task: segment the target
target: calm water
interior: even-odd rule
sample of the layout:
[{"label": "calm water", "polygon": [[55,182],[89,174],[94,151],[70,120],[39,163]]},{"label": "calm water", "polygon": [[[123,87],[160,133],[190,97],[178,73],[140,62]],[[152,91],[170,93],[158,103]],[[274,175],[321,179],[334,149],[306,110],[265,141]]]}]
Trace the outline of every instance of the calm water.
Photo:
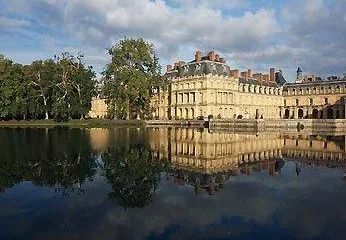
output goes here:
[{"label": "calm water", "polygon": [[317,136],[212,132],[189,129],[78,129],[57,128],[53,129],[0,129],[0,239],[346,239],[346,179],[345,136]]}]

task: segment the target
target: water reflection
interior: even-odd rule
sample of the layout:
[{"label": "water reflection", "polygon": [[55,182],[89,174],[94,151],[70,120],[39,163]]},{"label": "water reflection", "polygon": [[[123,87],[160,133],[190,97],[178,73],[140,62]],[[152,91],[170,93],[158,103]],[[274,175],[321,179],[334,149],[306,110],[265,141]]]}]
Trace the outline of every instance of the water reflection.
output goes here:
[{"label": "water reflection", "polygon": [[126,208],[141,208],[146,206],[151,203],[154,194],[158,187],[161,172],[166,171],[166,161],[163,159],[159,160],[150,149],[140,145],[131,145],[126,147],[120,147],[110,148],[102,154],[103,166],[103,173],[111,187],[112,191],[108,195],[111,200]]},{"label": "water reflection", "polygon": [[75,190],[79,193],[84,193],[83,184],[84,182],[92,179],[96,171],[96,154],[91,151],[88,136],[86,132],[79,129],[58,128],[54,129],[19,129],[0,130],[0,191],[3,192],[7,189],[23,181],[32,181],[36,186],[54,187],[56,192],[66,195]]},{"label": "water reflection", "polygon": [[[108,195],[111,200],[126,208],[137,207],[143,207],[151,203],[162,173],[165,172],[167,179],[179,185],[188,184],[193,186],[196,194],[206,193],[211,195],[224,188],[225,183],[238,175],[250,175],[254,172],[264,171],[271,177],[277,177],[287,160],[295,162],[295,172],[298,177],[302,172],[302,166],[316,167],[321,165],[326,167],[346,169],[345,152],[345,136],[322,136],[282,135],[274,133],[253,134],[249,133],[243,134],[224,132],[213,132],[197,129],[166,128],[146,129],[127,128],[115,129],[73,129],[65,128],[43,129],[18,129],[0,130],[0,192],[4,191],[23,181],[30,181],[39,186],[54,187],[55,191],[64,195],[72,191],[84,192],[83,185],[86,181],[92,181],[98,167],[111,189]],[[342,178],[346,179],[346,171]],[[95,161],[99,156],[101,161]]]},{"label": "water reflection", "polygon": [[59,128],[55,129],[0,129],[0,226],[0,239],[201,239],[205,238],[220,239],[299,239],[342,239],[346,213],[344,206],[346,191],[344,179],[345,165],[345,136],[282,135],[277,133],[242,133],[210,132],[206,130],[165,128],[157,129],[75,129]]}]

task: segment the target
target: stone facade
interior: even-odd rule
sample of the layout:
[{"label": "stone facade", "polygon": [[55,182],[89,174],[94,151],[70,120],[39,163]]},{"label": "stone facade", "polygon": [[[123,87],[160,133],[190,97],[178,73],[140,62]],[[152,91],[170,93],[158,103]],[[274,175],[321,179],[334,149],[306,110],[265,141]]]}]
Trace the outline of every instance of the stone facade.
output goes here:
[{"label": "stone facade", "polygon": [[93,98],[91,104],[91,108],[89,112],[89,117],[94,118],[105,118],[107,115],[107,105],[105,101],[106,100],[98,97],[94,97],[96,98]]},{"label": "stone facade", "polygon": [[[288,84],[280,72],[271,67],[268,74],[258,73],[252,73],[251,69],[242,72],[227,65],[224,59],[212,51],[205,56],[198,50],[195,55],[195,59],[189,62],[179,61],[172,65],[168,65],[164,76],[170,83],[167,91],[157,91],[152,98],[153,118],[160,120],[179,120],[206,119],[210,117],[222,119],[300,119],[304,118],[317,119],[340,119],[346,117],[344,96],[346,95],[346,78],[322,81],[322,79],[313,75],[309,77],[303,77],[300,67],[297,72],[297,82]],[[93,100],[90,117],[105,117],[108,110],[104,100],[98,98]]]},{"label": "stone facade", "polygon": [[344,98],[346,94],[346,80],[338,80],[336,81],[320,81],[296,83],[289,83],[284,86],[284,104],[281,108],[284,118],[288,118],[301,119],[305,118],[312,119],[345,119],[345,103]]},{"label": "stone facade", "polygon": [[225,62],[223,58],[217,57],[213,52],[209,52],[207,56],[201,57],[201,53],[197,51],[194,60],[188,63],[181,61],[174,64],[174,66],[168,65],[165,76],[171,83],[168,91],[158,93],[153,97],[154,119],[187,119],[206,118],[211,115],[215,118],[229,119],[240,118],[279,118],[280,114],[280,106],[283,106],[283,87],[275,81],[275,69],[270,69],[270,74],[266,74],[258,73],[252,74],[250,69],[239,74],[239,70],[231,69]]}]

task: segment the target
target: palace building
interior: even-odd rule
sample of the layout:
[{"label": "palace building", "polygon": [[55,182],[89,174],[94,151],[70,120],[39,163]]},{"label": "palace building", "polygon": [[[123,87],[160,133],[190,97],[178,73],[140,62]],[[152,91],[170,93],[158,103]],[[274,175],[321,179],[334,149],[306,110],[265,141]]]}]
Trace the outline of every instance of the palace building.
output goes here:
[{"label": "palace building", "polygon": [[[302,70],[298,68],[296,81],[292,83],[287,82],[280,71],[270,67],[269,73],[252,73],[251,69],[242,72],[227,65],[224,59],[212,51],[203,57],[201,51],[196,51],[194,59],[188,62],[179,61],[172,65],[168,65],[164,77],[170,82],[168,90],[164,91],[158,90],[152,99],[151,103],[153,110],[153,118],[160,120],[182,120],[205,119],[209,117],[224,119],[289,119],[301,119],[305,118],[316,119],[334,119],[345,118],[345,105],[344,96],[346,92],[346,77],[341,78],[333,77],[323,80],[315,75],[303,77]],[[95,99],[89,116],[105,117],[107,105],[99,99]]]}]

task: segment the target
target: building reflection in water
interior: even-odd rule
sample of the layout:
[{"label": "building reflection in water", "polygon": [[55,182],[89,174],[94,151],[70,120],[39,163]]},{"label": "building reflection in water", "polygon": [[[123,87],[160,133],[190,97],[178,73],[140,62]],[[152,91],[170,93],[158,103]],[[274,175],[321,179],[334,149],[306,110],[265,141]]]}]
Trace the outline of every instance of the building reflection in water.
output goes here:
[{"label": "building reflection in water", "polygon": [[[91,148],[95,150],[105,149],[115,144],[119,144],[119,140],[124,143],[136,141],[150,146],[155,156],[161,159],[169,159],[170,169],[167,174],[167,179],[180,185],[188,184],[194,187],[196,194],[204,193],[213,194],[223,188],[224,184],[233,176],[241,175],[250,175],[254,172],[263,171],[268,172],[268,176],[273,177],[280,175],[281,170],[287,160],[295,162],[295,171],[297,176],[302,174],[303,166],[315,167],[320,165],[332,168],[346,169],[345,152],[345,136],[286,135],[278,133],[242,133],[209,131],[205,129],[181,128],[170,128],[151,128],[143,130],[139,129],[122,129],[119,133],[119,129],[106,129],[90,130],[90,136]],[[346,181],[346,172],[344,177]]]},{"label": "building reflection in water", "polygon": [[228,181],[231,177],[239,174],[250,175],[255,171],[267,171],[269,176],[275,177],[279,175],[286,160],[295,161],[296,167],[295,171],[297,176],[301,175],[303,165],[313,167],[321,165],[332,168],[339,168],[346,169],[345,152],[345,136],[331,136],[323,137],[319,136],[281,135],[276,133],[248,134],[244,134],[225,132],[209,132],[205,130],[173,128],[171,128],[149,130],[149,141],[152,149],[170,160],[172,169],[169,175],[169,180],[173,181],[179,184],[187,183],[195,187],[196,194],[203,192],[203,188],[209,194],[213,194],[224,186],[224,183]]}]

